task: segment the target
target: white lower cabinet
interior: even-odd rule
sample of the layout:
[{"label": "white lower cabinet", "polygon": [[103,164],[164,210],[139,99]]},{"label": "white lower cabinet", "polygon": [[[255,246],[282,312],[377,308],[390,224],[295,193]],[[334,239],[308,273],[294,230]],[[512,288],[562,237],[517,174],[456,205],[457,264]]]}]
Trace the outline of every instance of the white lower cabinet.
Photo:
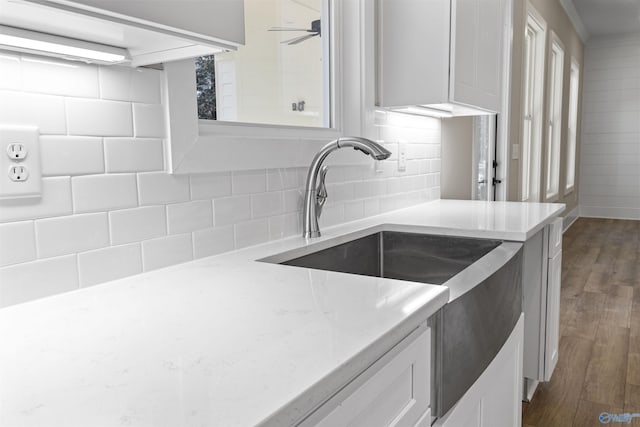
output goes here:
[{"label": "white lower cabinet", "polygon": [[545,360],[544,381],[550,381],[552,375],[558,360],[560,336],[559,330],[560,314],[561,273],[562,265],[562,253],[560,250],[553,258],[549,259],[548,270],[548,279],[547,302],[546,306],[547,310],[546,335],[545,344]]},{"label": "white lower cabinet", "polygon": [[430,425],[431,420],[429,408],[430,402],[430,380],[431,334],[429,328],[424,327],[418,335],[412,334],[342,390],[301,424],[303,426],[332,427],[345,426],[362,427],[391,426],[426,427]]},{"label": "white lower cabinet", "polygon": [[483,373],[449,412],[435,422],[434,426],[443,427],[513,427],[521,425],[522,354],[524,327],[524,315],[522,314],[512,333],[498,354]]}]

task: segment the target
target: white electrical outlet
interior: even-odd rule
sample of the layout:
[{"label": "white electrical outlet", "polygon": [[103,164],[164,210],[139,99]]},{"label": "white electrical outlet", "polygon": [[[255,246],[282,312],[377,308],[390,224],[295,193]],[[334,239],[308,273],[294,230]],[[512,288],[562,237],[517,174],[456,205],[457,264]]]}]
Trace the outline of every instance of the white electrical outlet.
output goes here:
[{"label": "white electrical outlet", "polygon": [[27,167],[20,165],[16,166],[11,166],[8,173],[9,179],[14,182],[20,182],[27,181],[29,177],[29,173]]},{"label": "white electrical outlet", "polygon": [[398,171],[406,171],[407,153],[406,155],[407,148],[407,144],[405,143],[399,143],[398,146]]},{"label": "white electrical outlet", "polygon": [[12,160],[16,160],[17,161],[26,159],[27,154],[27,150],[25,145],[21,143],[12,143],[7,146],[7,153],[8,157]]},{"label": "white electrical outlet", "polygon": [[42,183],[39,153],[39,135],[38,128],[33,126],[16,126],[0,125],[0,154],[4,151],[6,155],[0,155],[0,199],[11,199],[41,197]]}]

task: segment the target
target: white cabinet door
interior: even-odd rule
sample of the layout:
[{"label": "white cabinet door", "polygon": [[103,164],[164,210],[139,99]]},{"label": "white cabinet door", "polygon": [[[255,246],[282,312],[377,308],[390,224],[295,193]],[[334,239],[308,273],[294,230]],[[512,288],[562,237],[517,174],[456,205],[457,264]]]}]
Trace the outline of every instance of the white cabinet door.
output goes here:
[{"label": "white cabinet door", "polygon": [[544,380],[549,381],[552,375],[558,360],[560,333],[559,335],[560,305],[561,281],[562,253],[560,250],[553,258],[549,260],[548,273],[546,315],[545,363],[544,374]]},{"label": "white cabinet door", "polygon": [[503,40],[506,0],[377,0],[377,84],[377,105],[384,107],[395,107],[421,105],[443,108],[442,104],[452,104],[459,108],[452,108],[453,112],[459,111],[469,115],[470,109],[460,107],[478,107],[484,110],[499,112],[500,100]]},{"label": "white cabinet door", "polygon": [[502,59],[505,0],[452,0],[451,62],[450,101],[458,103],[480,107],[489,110],[499,112],[500,108],[500,96]]},{"label": "white cabinet door", "polygon": [[512,427],[521,425],[522,354],[524,323],[524,315],[522,314],[512,333],[498,354],[483,373],[449,412],[435,422],[434,426],[441,427]]},{"label": "white cabinet door", "polygon": [[[369,377],[354,390],[349,390],[349,385],[304,422],[303,426],[329,427],[346,426],[356,427],[391,426],[399,426],[413,427],[417,425],[429,426],[430,418],[428,411],[430,403],[430,364],[431,346],[430,329],[427,329],[416,338],[388,362],[375,364],[360,376]],[[327,407],[331,412],[320,417],[314,415],[326,412]]]}]

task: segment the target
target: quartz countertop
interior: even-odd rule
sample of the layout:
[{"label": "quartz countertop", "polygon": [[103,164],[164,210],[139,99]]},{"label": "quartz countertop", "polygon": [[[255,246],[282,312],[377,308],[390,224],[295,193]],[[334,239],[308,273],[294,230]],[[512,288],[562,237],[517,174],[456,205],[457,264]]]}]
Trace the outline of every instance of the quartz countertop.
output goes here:
[{"label": "quartz countertop", "polygon": [[215,426],[286,425],[296,422],[378,359],[446,303],[449,291],[446,287],[270,264],[257,260],[283,252],[336,244],[362,234],[384,230],[407,231],[524,241],[562,212],[564,205],[440,200],[323,230],[323,236],[310,243],[297,236],[134,276],[65,294],[0,309],[0,426]]}]

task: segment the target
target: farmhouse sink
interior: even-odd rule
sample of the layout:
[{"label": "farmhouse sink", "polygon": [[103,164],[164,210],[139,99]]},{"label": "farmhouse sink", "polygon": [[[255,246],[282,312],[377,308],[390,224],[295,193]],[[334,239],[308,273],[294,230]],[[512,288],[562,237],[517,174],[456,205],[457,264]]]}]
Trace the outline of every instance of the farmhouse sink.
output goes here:
[{"label": "farmhouse sink", "polygon": [[322,241],[300,249],[271,256],[260,261],[290,266],[448,286],[449,290],[449,301],[431,320],[434,353],[434,374],[432,378],[432,412],[437,417],[441,417],[456,403],[488,366],[511,333],[522,313],[522,244],[495,240],[389,231],[382,231],[369,234],[365,231],[353,236],[343,236],[332,241]]}]

